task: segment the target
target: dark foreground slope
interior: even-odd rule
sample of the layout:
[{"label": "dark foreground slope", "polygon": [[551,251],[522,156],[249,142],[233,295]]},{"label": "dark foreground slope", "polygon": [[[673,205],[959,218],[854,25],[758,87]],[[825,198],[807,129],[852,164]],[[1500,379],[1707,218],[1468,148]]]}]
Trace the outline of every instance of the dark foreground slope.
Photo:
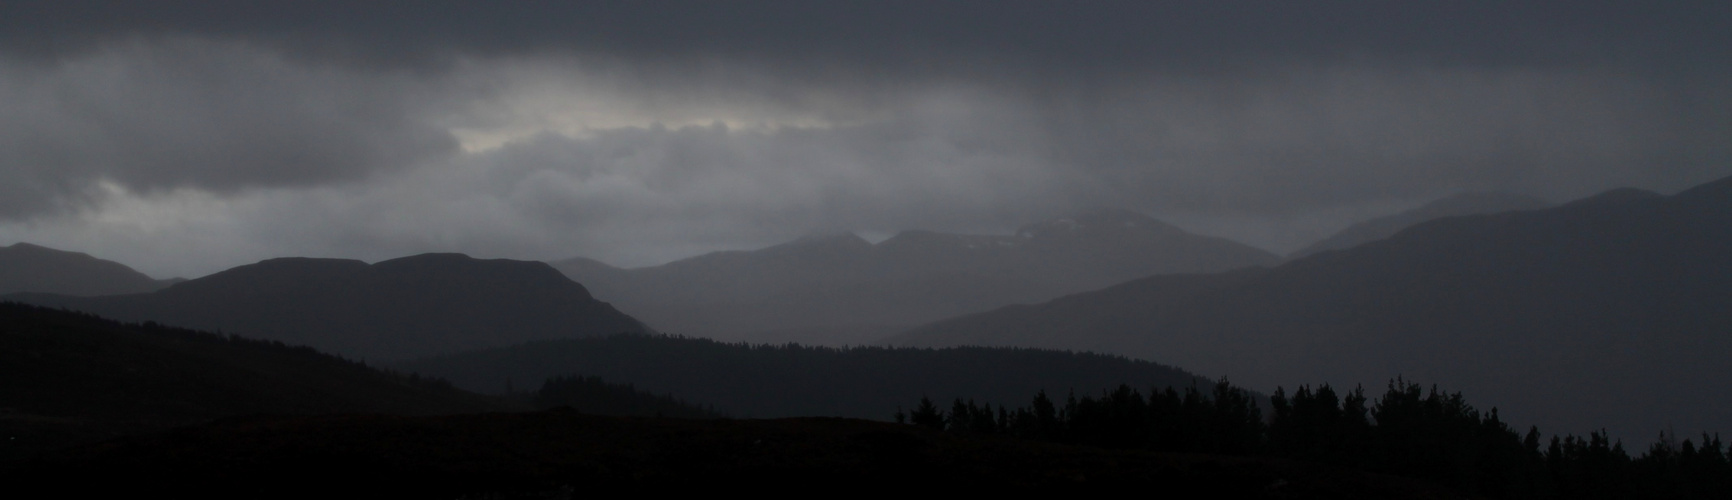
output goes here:
[{"label": "dark foreground slope", "polygon": [[716,492],[743,489],[809,494],[873,491],[907,494],[932,485],[968,486],[974,492],[1033,486],[1062,486],[1073,489],[1128,486],[1183,497],[1246,498],[1458,498],[1446,491],[1417,481],[1284,460],[1103,450],[1008,439],[955,436],[910,425],[840,419],[704,420],[597,417],[564,412],[433,417],[352,416],[224,421],[156,436],[111,442],[70,451],[10,472],[7,482],[12,487],[45,486],[69,494],[174,492],[177,497],[232,497],[563,498],[596,491],[600,487]]},{"label": "dark foreground slope", "polygon": [[444,378],[465,389],[498,393],[511,384],[530,387],[555,376],[599,376],[611,381],[631,382],[639,390],[657,394],[670,393],[692,403],[712,406],[718,411],[738,417],[833,416],[888,419],[897,408],[926,396],[948,404],[951,398],[965,397],[996,405],[1022,402],[1030,394],[1042,390],[1061,398],[1070,391],[1093,393],[1127,384],[1143,388],[1210,386],[1210,381],[1172,367],[1114,356],[1031,349],[983,348],[935,349],[839,348],[729,344],[711,340],[639,335],[625,335],[602,338],[546,341],[419,360],[395,365],[403,370]]},{"label": "dark foreground slope", "polygon": [[890,341],[904,346],[1003,345],[1091,349],[1171,362],[1263,390],[1297,380],[1377,387],[1396,374],[1469,391],[1513,421],[1535,422],[1548,431],[1584,434],[1603,425],[1618,437],[1646,439],[1669,426],[1683,433],[1732,430],[1732,298],[1732,178],[1667,197],[1634,191],[1618,191],[1547,210],[1442,219],[1412,227],[1387,240],[1301,259],[1273,269],[1224,275],[1155,277],[1037,305],[1015,307],[931,324]]},{"label": "dark foreground slope", "polygon": [[664,332],[731,340],[837,345],[866,343],[904,328],[943,318],[1018,303],[1030,303],[1156,274],[1218,271],[1277,262],[1277,256],[1233,241],[1193,234],[1143,215],[1125,211],[1099,211],[1027,225],[1011,235],[967,235],[908,230],[874,245],[850,233],[816,236],[754,251],[718,252],[649,268],[619,269],[587,259],[569,259],[552,265],[591,288],[595,294]]},{"label": "dark foreground slope", "polygon": [[541,262],[475,259],[459,254],[427,254],[368,264],[355,260],[292,258],[272,259],[180,283],[155,293],[89,298],[28,294],[11,295],[7,299],[84,311],[126,321],[147,321],[306,345],[345,356],[368,359],[395,359],[513,344],[529,340],[600,335],[642,331],[641,323],[590,296],[587,290]]},{"label": "dark foreground slope", "polygon": [[171,285],[175,280],[156,280],[120,263],[99,259],[83,253],[58,250],[25,243],[18,243],[0,248],[0,294],[23,292],[34,292],[81,296],[111,295],[150,292]]},{"label": "dark foreground slope", "polygon": [[32,452],[77,442],[245,414],[317,414],[354,412],[424,414],[485,411],[500,408],[493,399],[452,389],[449,385],[390,374],[306,348],[151,325],[128,325],[80,314],[0,302],[0,436],[0,459],[16,458]]}]

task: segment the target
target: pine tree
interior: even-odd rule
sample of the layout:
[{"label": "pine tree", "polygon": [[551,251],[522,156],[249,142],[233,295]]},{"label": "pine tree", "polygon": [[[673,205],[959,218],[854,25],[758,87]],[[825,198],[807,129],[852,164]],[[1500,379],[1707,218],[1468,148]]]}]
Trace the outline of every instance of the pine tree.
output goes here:
[{"label": "pine tree", "polygon": [[945,425],[945,417],[936,407],[934,403],[927,397],[923,396],[919,404],[909,415],[909,421],[914,425],[924,426],[938,430],[943,430]]}]

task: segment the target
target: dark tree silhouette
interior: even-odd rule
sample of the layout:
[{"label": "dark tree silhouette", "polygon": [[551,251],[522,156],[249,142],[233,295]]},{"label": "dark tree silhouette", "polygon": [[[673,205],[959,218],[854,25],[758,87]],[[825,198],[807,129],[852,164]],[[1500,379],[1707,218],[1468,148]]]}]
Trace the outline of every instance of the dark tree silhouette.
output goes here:
[{"label": "dark tree silhouette", "polygon": [[971,400],[956,399],[949,414],[940,414],[928,399],[922,401],[924,425],[970,435],[994,434],[1107,448],[1280,457],[1352,467],[1369,471],[1425,479],[1468,494],[1496,498],[1656,498],[1705,499],[1732,498],[1732,469],[1725,446],[1717,435],[1679,441],[1666,435],[1642,457],[1633,459],[1602,431],[1585,437],[1555,436],[1542,450],[1543,437],[1535,426],[1521,434],[1502,421],[1495,408],[1483,413],[1468,404],[1460,393],[1450,393],[1396,378],[1378,400],[1370,401],[1360,387],[1341,395],[1329,386],[1299,386],[1291,395],[1279,388],[1270,398],[1272,413],[1266,421],[1249,393],[1222,380],[1206,392],[1196,388],[1151,390],[1147,396],[1125,384],[1096,396],[1069,396],[1061,408],[1042,391],[1024,408],[978,406]]}]

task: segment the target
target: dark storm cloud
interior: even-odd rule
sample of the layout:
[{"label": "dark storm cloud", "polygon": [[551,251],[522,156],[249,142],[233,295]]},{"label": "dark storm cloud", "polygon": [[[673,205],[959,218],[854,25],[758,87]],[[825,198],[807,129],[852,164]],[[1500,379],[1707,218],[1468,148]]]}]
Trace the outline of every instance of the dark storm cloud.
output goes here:
[{"label": "dark storm cloud", "polygon": [[367,77],[292,65],[271,54],[247,48],[183,39],[157,44],[127,44],[49,68],[0,62],[0,186],[0,216],[26,214],[84,195],[92,183],[106,181],[142,192],[187,187],[223,192],[255,187],[311,185],[356,178],[455,152],[456,144],[446,132],[428,123],[418,85],[402,78]]},{"label": "dark storm cloud", "polygon": [[[623,264],[647,264],[713,249],[755,247],[820,229],[1004,231],[1024,222],[1100,206],[1125,207],[1284,252],[1352,222],[1461,191],[1515,191],[1560,201],[1623,185],[1666,191],[1732,174],[1732,4],[1708,2],[524,2],[161,2],[8,2],[0,5],[0,235],[116,255],[157,248],[137,261],[179,275],[286,254],[381,258],[433,250],[536,259],[585,255]],[[189,258],[185,246],[149,242],[197,241],[203,255]]]},{"label": "dark storm cloud", "polygon": [[1366,56],[1445,65],[1590,65],[1616,61],[1636,67],[1682,71],[1709,69],[1732,53],[1732,6],[1721,2],[1283,2],[1105,2],[961,1],[516,2],[510,3],[439,1],[393,2],[303,1],[299,2],[164,1],[148,2],[14,1],[0,13],[0,41],[12,52],[55,57],[131,36],[189,35],[242,40],[280,47],[301,54],[375,65],[439,63],[452,54],[496,55],[546,51],[602,53],[629,58],[723,57],[866,65],[923,72],[954,70],[958,55],[980,64],[1006,63],[1070,69],[1144,69],[1159,65],[1227,69],[1258,61],[1315,62]]},{"label": "dark storm cloud", "polygon": [[1641,77],[1610,69],[1556,70],[1412,67],[1346,66],[1285,69],[1235,78],[1153,78],[1122,86],[1096,85],[1049,97],[1041,111],[1046,139],[1058,147],[1051,161],[1089,172],[1128,192],[1143,196],[1140,209],[1155,211],[1232,211],[1240,213],[1290,213],[1373,200],[1422,199],[1452,192],[1514,190],[1563,201],[1620,185],[1672,190],[1725,175],[1732,150],[1722,139],[1732,132],[1732,107],[1728,107],[1727,80],[1673,81]]}]

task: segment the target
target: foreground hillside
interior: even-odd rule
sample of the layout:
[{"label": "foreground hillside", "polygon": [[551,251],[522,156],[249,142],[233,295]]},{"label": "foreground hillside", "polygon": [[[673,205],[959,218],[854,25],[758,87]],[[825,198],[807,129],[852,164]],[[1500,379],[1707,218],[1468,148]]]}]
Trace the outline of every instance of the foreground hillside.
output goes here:
[{"label": "foreground hillside", "polygon": [[0,294],[23,292],[34,292],[81,296],[111,295],[150,292],[172,285],[176,280],[157,280],[120,263],[96,258],[87,254],[53,249],[27,243],[18,243],[0,248]]},{"label": "foreground hillside", "polygon": [[1236,242],[1193,234],[1146,216],[1126,211],[1098,211],[1026,225],[1010,235],[967,235],[908,230],[875,244],[849,233],[815,236],[755,251],[718,252],[653,267],[620,270],[589,259],[571,259],[551,264],[604,299],[664,332],[731,340],[837,345],[866,343],[903,328],[955,315],[986,310],[1010,304],[1035,302],[1155,274],[1212,272],[1277,262],[1277,256]]},{"label": "foreground hillside", "polygon": [[147,321],[306,345],[348,357],[372,360],[397,359],[513,344],[529,340],[639,332],[644,326],[605,303],[594,299],[585,288],[540,262],[476,259],[457,254],[425,254],[369,264],[356,260],[293,258],[272,259],[187,281],[153,293],[100,297],[75,297],[35,294],[14,294],[5,299],[82,311],[125,321]]},{"label": "foreground hillside", "polygon": [[0,302],[0,434],[4,434],[0,459],[17,458],[33,452],[77,442],[154,430],[230,416],[265,413],[282,414],[376,413],[427,414],[488,411],[502,408],[496,400],[456,390],[446,384],[395,375],[305,348],[152,325],[128,325],[85,315]]},{"label": "foreground hillside", "polygon": [[1732,367],[1726,355],[1732,348],[1732,216],[1732,178],[1669,196],[1623,190],[1545,210],[1442,219],[1414,226],[1386,240],[1300,259],[1276,268],[1224,274],[1155,277],[1031,306],[1016,306],[930,324],[892,339],[890,343],[917,346],[988,345],[1083,349],[1163,360],[1207,373],[1223,374],[1246,386],[1267,391],[1283,381],[1306,380],[1375,387],[1400,374],[1469,391],[1510,418],[1580,435],[1603,426],[1625,440],[1647,439],[1669,427],[1683,433],[1732,430]]},{"label": "foreground hillside", "polygon": [[173,492],[182,497],[229,497],[384,496],[394,498],[562,498],[608,486],[716,492],[717,488],[789,491],[888,490],[935,485],[968,486],[978,491],[1027,486],[1136,487],[1173,495],[1247,498],[1458,498],[1445,490],[1417,481],[1285,460],[1105,450],[1008,439],[950,435],[916,426],[843,419],[706,420],[600,417],[554,412],[426,417],[348,416],[230,420],[165,434],[68,450],[43,461],[0,473],[12,486],[48,486],[69,494]]},{"label": "foreground hillside", "polygon": [[898,407],[925,396],[945,401],[959,396],[997,405],[1020,402],[1035,391],[1093,393],[1129,383],[1141,387],[1187,387],[1195,383],[1206,387],[1213,382],[1173,367],[1113,356],[1034,349],[982,348],[933,349],[839,348],[729,344],[710,340],[641,335],[621,335],[612,337],[533,342],[513,347],[477,351],[396,364],[397,369],[444,378],[465,389],[497,394],[511,387],[532,387],[549,378],[567,376],[600,376],[610,381],[631,382],[637,389],[656,394],[670,394],[736,417],[839,416],[887,420]]}]

